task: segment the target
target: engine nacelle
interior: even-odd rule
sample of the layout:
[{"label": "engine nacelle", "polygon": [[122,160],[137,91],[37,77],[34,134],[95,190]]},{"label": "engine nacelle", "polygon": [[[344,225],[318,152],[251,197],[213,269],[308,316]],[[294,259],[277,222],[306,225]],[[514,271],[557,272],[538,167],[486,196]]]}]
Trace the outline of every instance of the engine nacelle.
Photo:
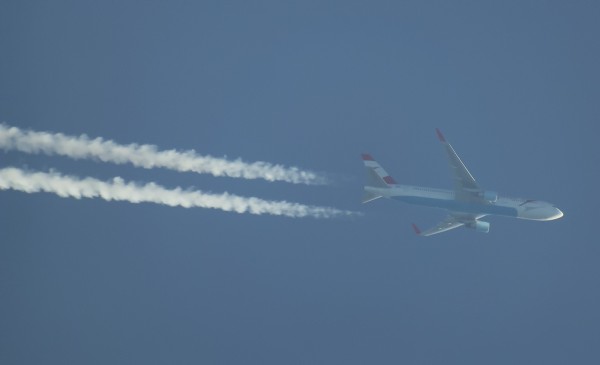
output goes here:
[{"label": "engine nacelle", "polygon": [[481,195],[484,200],[491,202],[496,202],[498,199],[498,193],[494,191],[484,191]]},{"label": "engine nacelle", "polygon": [[470,224],[466,227],[473,229],[478,232],[484,233],[488,233],[490,229],[490,224],[489,222],[481,221],[477,221],[472,224]]}]

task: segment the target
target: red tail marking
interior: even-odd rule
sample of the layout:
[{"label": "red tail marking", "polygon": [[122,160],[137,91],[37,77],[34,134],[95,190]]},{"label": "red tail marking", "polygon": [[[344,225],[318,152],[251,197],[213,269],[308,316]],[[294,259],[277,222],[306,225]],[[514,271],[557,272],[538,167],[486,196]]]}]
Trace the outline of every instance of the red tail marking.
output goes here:
[{"label": "red tail marking", "polygon": [[396,181],[390,176],[386,176],[382,179],[388,184],[396,184]]}]

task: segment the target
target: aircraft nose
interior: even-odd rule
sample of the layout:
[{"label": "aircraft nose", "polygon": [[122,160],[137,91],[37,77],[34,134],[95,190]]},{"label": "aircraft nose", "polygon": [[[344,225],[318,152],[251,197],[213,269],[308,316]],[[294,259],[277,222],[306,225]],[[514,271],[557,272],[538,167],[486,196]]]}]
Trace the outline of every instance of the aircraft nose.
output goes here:
[{"label": "aircraft nose", "polygon": [[564,214],[561,210],[557,208],[552,208],[555,210],[555,214],[550,219],[552,220],[562,218]]},{"label": "aircraft nose", "polygon": [[537,208],[529,209],[523,212],[522,217],[528,219],[544,221],[559,219],[565,214],[557,208],[550,206],[545,207],[541,207]]},{"label": "aircraft nose", "polygon": [[545,208],[541,208],[539,213],[538,213],[541,219],[544,220],[553,220],[561,218],[564,215],[562,211],[555,207],[547,207]]}]

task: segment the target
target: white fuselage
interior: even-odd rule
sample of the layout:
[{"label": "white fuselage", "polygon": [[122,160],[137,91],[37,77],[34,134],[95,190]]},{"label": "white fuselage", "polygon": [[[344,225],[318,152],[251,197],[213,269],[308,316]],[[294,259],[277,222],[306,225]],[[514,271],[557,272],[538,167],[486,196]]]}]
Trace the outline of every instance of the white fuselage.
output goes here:
[{"label": "white fuselage", "polygon": [[519,198],[499,197],[494,202],[482,200],[476,196],[458,199],[455,192],[451,190],[405,185],[393,185],[385,188],[369,186],[365,186],[365,191],[380,196],[387,198],[391,198],[413,204],[444,209],[454,212],[469,214],[484,215],[497,215],[513,217],[523,219],[545,221],[557,219],[563,216],[562,212],[550,203],[536,200],[528,200]]}]

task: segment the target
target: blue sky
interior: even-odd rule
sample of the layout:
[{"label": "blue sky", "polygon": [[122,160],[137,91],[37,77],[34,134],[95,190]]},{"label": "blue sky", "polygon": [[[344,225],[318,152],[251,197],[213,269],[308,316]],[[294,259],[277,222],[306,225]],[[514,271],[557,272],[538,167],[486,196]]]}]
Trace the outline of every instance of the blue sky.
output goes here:
[{"label": "blue sky", "polygon": [[[333,186],[309,186],[236,179],[26,154],[13,151],[2,152],[0,165],[108,179],[118,175],[127,180],[291,201],[363,212],[364,216],[352,219],[298,219],[120,202],[66,199],[52,195],[0,190],[0,362],[10,364],[63,363],[299,364],[420,363],[425,364],[598,363],[600,251],[597,244],[598,126],[600,87],[599,6],[594,2],[461,2],[383,1],[370,2],[192,1],[8,1],[0,5],[0,121],[21,128],[149,144],[250,161],[267,161],[325,173],[335,178]],[[486,236],[463,228],[427,239],[413,235],[411,221],[427,228],[441,219],[445,213],[385,200],[361,206],[363,171],[359,153],[370,152],[401,183],[449,188],[453,185],[443,149],[434,135],[439,126],[481,185],[506,195],[552,201],[566,213],[562,220],[545,223],[490,217],[491,231]]]}]

